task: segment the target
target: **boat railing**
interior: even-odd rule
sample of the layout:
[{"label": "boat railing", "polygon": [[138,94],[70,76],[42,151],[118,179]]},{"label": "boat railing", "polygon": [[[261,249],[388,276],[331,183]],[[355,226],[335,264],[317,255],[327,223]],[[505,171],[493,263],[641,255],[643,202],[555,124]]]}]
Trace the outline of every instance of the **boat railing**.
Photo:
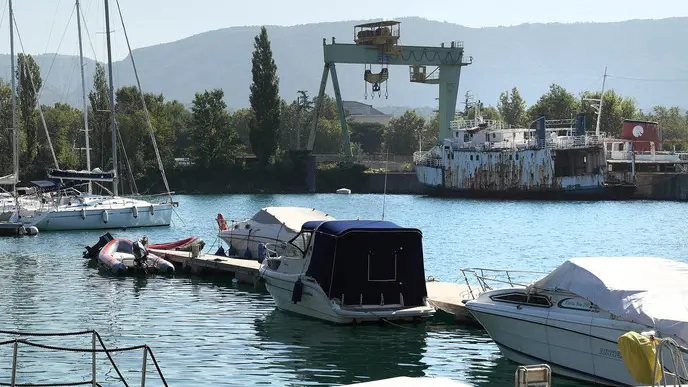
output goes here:
[{"label": "boat railing", "polygon": [[465,268],[460,270],[473,298],[477,297],[480,293],[493,289],[493,286],[510,287],[524,287],[529,285],[537,279],[549,273],[544,272],[521,270],[497,269],[481,268]]},{"label": "boat railing", "polygon": [[413,155],[413,163],[416,165],[422,165],[434,167],[442,167],[442,159],[433,155],[431,151],[416,151]]},{"label": "boat railing", "polygon": [[[81,385],[100,386],[97,374],[97,354],[105,354],[112,369],[107,372],[108,376],[114,370],[123,385],[128,386],[127,382],[112,356],[112,354],[136,351],[142,351],[142,358],[140,378],[141,387],[145,387],[146,375],[152,373],[145,371],[150,361],[153,364],[160,380],[165,387],[169,386],[154,355],[152,349],[146,344],[120,348],[107,348],[101,336],[94,330],[75,332],[53,333],[34,333],[14,331],[6,331],[0,330],[0,334],[15,337],[8,340],[0,341],[0,346],[13,346],[12,357],[12,364],[9,384],[3,383],[1,385],[18,386],[72,386]],[[61,382],[50,384],[36,384],[23,382],[28,376],[35,375],[35,370],[29,369],[23,366],[19,366],[20,348],[30,347],[52,351],[72,353],[91,353],[90,380]],[[51,344],[41,343],[27,339],[29,337],[40,337],[45,338],[50,337],[87,336],[91,336],[91,344],[89,348],[68,347]],[[84,361],[80,356],[79,363]],[[22,376],[19,372],[28,374]],[[68,374],[73,376],[71,370]],[[130,373],[130,369],[124,371]]]}]

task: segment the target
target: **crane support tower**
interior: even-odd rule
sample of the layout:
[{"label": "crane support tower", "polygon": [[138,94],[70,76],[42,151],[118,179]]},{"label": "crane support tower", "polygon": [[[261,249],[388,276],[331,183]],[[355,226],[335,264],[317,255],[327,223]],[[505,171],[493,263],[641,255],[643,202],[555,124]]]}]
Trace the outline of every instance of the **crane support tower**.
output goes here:
[{"label": "crane support tower", "polygon": [[[382,21],[354,26],[354,44],[336,43],[333,37],[330,45],[323,38],[324,66],[315,111],[315,115],[308,139],[307,150],[313,150],[317,125],[328,78],[331,74],[341,127],[344,150],[347,156],[351,156],[350,141],[335,64],[362,64],[366,66],[363,76],[367,91],[367,84],[372,83],[372,93],[381,93],[381,84],[388,80],[388,65],[404,65],[409,66],[410,82],[439,85],[439,140],[450,137],[450,123],[454,118],[458,92],[461,68],[472,63],[472,57],[464,61],[463,42],[452,41],[447,48],[443,42],[440,47],[412,46],[399,46],[400,30],[400,21]],[[372,65],[381,66],[380,72],[376,73],[372,71]],[[428,72],[428,67],[435,68]]]}]

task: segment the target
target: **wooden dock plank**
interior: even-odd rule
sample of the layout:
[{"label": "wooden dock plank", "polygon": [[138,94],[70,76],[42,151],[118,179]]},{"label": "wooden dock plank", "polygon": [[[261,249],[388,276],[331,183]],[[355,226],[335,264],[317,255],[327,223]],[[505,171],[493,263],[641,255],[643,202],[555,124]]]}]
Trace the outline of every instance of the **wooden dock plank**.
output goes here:
[{"label": "wooden dock plank", "polygon": [[464,284],[435,281],[427,281],[426,286],[429,303],[436,308],[453,315],[456,322],[475,324],[477,322],[465,306],[463,301],[472,299],[478,296],[479,289],[472,288],[473,293],[471,295],[471,290],[468,285]]},{"label": "wooden dock plank", "polygon": [[255,260],[244,259],[207,254],[201,254],[194,258],[191,252],[182,251],[150,249],[150,252],[173,263],[180,265],[184,268],[190,269],[192,273],[199,273],[204,270],[210,270],[216,272],[231,274],[241,282],[257,285],[259,274],[260,263]]}]

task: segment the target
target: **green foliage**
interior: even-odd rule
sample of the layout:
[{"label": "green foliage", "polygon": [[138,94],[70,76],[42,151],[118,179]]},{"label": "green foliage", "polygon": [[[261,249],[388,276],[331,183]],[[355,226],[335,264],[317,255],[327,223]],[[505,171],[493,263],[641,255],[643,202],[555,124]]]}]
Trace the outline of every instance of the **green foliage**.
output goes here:
[{"label": "green foliage", "polygon": [[422,149],[427,149],[432,147],[438,144],[439,127],[439,112],[436,112],[432,118],[426,122],[422,135],[421,140]]},{"label": "green foliage", "polygon": [[88,96],[90,104],[89,124],[92,167],[96,167],[107,170],[112,168],[112,164],[110,116],[109,90],[104,67],[101,63],[97,63],[96,65],[93,83],[93,87]]},{"label": "green foliage", "polygon": [[249,138],[253,152],[262,164],[268,163],[276,154],[278,147],[280,120],[280,108],[281,100],[279,96],[279,80],[277,74],[277,68],[273,58],[266,28],[262,26],[260,34],[254,38],[254,50],[252,60],[252,75],[253,81],[250,87],[250,95],[249,99],[253,114],[250,124]]},{"label": "green foliage", "polygon": [[253,117],[253,113],[251,109],[243,108],[235,111],[231,116],[233,125],[236,131],[239,138],[246,148],[250,148],[250,123]]},{"label": "green foliage", "polygon": [[535,120],[538,116],[543,115],[548,119],[562,119],[573,118],[578,112],[580,108],[580,104],[574,95],[568,92],[562,87],[556,84],[552,84],[548,92],[541,96],[537,102],[527,110],[527,120],[526,124],[530,123]]},{"label": "green foliage", "polygon": [[688,113],[682,115],[680,107],[671,107],[655,106],[649,113],[639,113],[639,118],[645,120],[658,122],[660,126],[663,140],[688,140]]},{"label": "green foliage", "polygon": [[362,149],[357,149],[357,151],[368,153],[377,153],[381,152],[385,128],[385,125],[378,123],[354,122],[349,122],[348,125],[350,129],[350,139],[352,144],[355,143]]},{"label": "green foliage", "polygon": [[166,102],[164,107],[165,115],[169,118],[171,126],[173,130],[172,134],[175,140],[173,153],[175,157],[181,157],[185,156],[184,151],[191,146],[191,134],[192,116],[190,111],[182,104],[178,101],[175,100]]},{"label": "green foliage", "polygon": [[224,93],[220,88],[202,93],[196,93],[192,106],[192,115],[191,146],[188,152],[195,164],[204,168],[220,168],[233,164],[241,148],[241,141],[232,125],[231,118],[226,109],[226,105],[223,100]]},{"label": "green foliage", "polygon": [[423,132],[425,125],[425,119],[416,115],[415,111],[407,110],[401,117],[391,119],[385,135],[385,146],[390,153],[402,155],[409,155],[419,148],[418,141],[419,135]]},{"label": "green foliage", "polygon": [[33,164],[38,152],[38,143],[35,113],[37,104],[38,94],[42,86],[42,82],[39,67],[36,63],[31,55],[20,53],[18,57],[16,72],[18,102],[22,128],[25,134],[26,142],[26,150],[24,160],[24,165],[28,166]]},{"label": "green foliage", "polygon": [[526,104],[515,86],[511,91],[512,92],[506,91],[500,94],[499,103],[497,107],[506,124],[510,125],[514,127],[522,126],[526,124]]},{"label": "green foliage", "polygon": [[[625,98],[616,94],[613,90],[605,91],[603,102],[602,113],[600,120],[600,131],[616,137],[620,136],[622,125],[624,119],[636,119],[639,113],[634,100],[631,98]],[[594,131],[596,126],[597,118],[597,110],[592,106],[598,103],[587,101],[585,99],[600,99],[600,92],[592,92],[586,91],[581,93],[582,105],[582,111],[585,115],[587,131]]]},{"label": "green foliage", "polygon": [[[83,118],[82,111],[65,104],[57,103],[51,107],[43,107],[44,115],[46,123],[60,167],[64,169],[81,169],[85,167],[85,160],[82,164],[82,158],[79,150],[73,148],[83,147],[83,132],[79,130],[83,128]],[[46,147],[41,147],[36,163],[45,166],[52,165],[53,161],[51,151]]]},{"label": "green foliage", "polygon": [[[484,119],[493,120],[501,120],[502,117],[498,109],[492,106],[485,107],[481,101],[479,107],[478,115],[483,117]],[[476,106],[471,106],[463,111],[465,112],[460,113],[459,116],[465,119],[475,119]],[[438,126],[439,129],[439,123]]]},{"label": "green foliage", "polygon": [[13,156],[12,150],[13,142],[12,124],[11,87],[9,84],[0,79],[0,176],[8,174],[12,172],[13,164],[12,156]]}]

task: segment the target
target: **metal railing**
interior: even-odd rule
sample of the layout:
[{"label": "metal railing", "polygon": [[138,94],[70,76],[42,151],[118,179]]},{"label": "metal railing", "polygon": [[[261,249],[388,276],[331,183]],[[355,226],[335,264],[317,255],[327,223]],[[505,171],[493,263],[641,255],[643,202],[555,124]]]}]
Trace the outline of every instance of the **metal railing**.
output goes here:
[{"label": "metal railing", "polygon": [[[498,269],[478,268],[463,268],[461,271],[472,297],[475,298],[481,293],[493,289],[490,283],[494,283],[508,287],[524,287],[530,285],[534,280],[535,275],[542,276],[549,274],[546,272],[519,270]],[[470,278],[476,282],[471,283]]]},{"label": "metal railing", "polygon": [[429,151],[416,151],[413,155],[413,163],[416,165],[421,165],[435,167],[443,167],[443,162],[442,158],[435,156]]},{"label": "metal railing", "polygon": [[[169,386],[151,349],[148,345],[142,345],[120,348],[116,348],[110,349],[106,347],[104,342],[101,337],[95,330],[91,330],[76,332],[54,333],[34,333],[14,331],[6,331],[0,330],[0,334],[15,336],[32,337],[62,337],[71,336],[92,335],[91,348],[81,348],[65,347],[43,344],[35,342],[22,338],[16,338],[4,341],[0,341],[0,346],[7,345],[13,345],[12,364],[10,383],[4,383],[0,382],[0,386],[20,387],[25,386],[63,386],[90,385],[94,387],[101,386],[97,381],[96,353],[105,353],[110,363],[123,385],[128,387],[129,385],[110,354],[138,350],[143,350],[143,354],[141,374],[141,387],[145,387],[146,377],[146,369],[149,356],[156,369],[158,376],[165,387]],[[17,383],[18,362],[20,345],[33,347],[56,351],[83,353],[91,353],[91,379],[86,381],[51,384]]]}]

